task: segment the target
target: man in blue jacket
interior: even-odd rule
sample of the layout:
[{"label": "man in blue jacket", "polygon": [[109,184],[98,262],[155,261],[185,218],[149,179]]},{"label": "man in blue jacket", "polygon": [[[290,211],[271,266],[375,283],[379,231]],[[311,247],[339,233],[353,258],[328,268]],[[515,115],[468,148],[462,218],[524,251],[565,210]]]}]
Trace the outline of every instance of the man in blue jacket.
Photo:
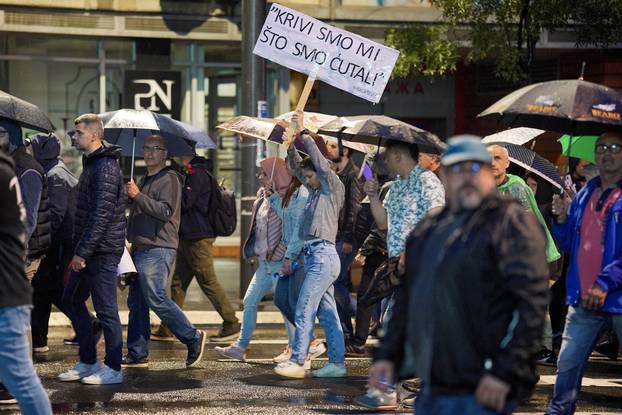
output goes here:
[{"label": "man in blue jacket", "polygon": [[[73,324],[79,342],[79,362],[71,369],[59,375],[61,381],[80,381],[86,384],[114,384],[122,382],[121,364],[123,340],[116,295],[117,268],[124,249],[126,225],[125,210],[126,192],[118,159],[121,155],[121,148],[103,142],[103,121],[95,114],[84,114],[74,121],[78,148],[86,152],[83,161],[83,171],[78,183],[77,205],[74,226],[74,241],[76,245],[70,265],[72,272],[64,292],[63,302]],[[92,331],[92,320],[84,302],[92,295],[93,305],[101,324],[105,340],[105,358],[103,366],[97,359],[95,338]]]},{"label": "man in blue jacket", "polygon": [[567,276],[567,301],[569,308],[557,368],[557,377],[553,396],[546,414],[572,414],[575,410],[584,367],[597,339],[606,327],[613,326],[618,336],[622,338],[622,226],[621,218],[622,208],[622,133],[609,132],[601,135],[595,144],[595,159],[601,175],[589,181],[573,200],[554,198],[553,211],[556,221],[553,227],[553,235],[563,250],[570,253],[570,264]]}]

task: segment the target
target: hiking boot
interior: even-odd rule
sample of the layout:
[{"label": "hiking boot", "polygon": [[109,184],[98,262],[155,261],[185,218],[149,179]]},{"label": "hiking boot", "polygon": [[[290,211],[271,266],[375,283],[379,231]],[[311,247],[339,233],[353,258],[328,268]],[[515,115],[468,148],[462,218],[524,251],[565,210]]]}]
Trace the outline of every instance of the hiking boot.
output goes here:
[{"label": "hiking boot", "polygon": [[173,342],[175,339],[171,332],[164,326],[160,325],[158,329],[150,334],[150,340],[156,341],[167,342]]},{"label": "hiking boot", "polygon": [[234,324],[223,325],[223,328],[219,331],[217,335],[213,336],[210,336],[209,340],[212,342],[227,342],[236,339],[240,332],[241,327],[240,323],[232,323]]},{"label": "hiking boot", "polygon": [[277,356],[273,358],[273,362],[278,364],[281,363],[288,361],[291,357],[292,353],[292,351],[289,345],[287,346],[286,346],[282,353]]},{"label": "hiking boot", "polygon": [[364,346],[359,346],[355,344],[352,342],[348,342],[345,346],[345,356],[350,357],[365,357],[366,355],[366,351]]},{"label": "hiking boot", "polygon": [[323,354],[328,350],[324,341],[319,340],[315,339],[317,340],[312,341],[310,345],[308,353],[308,357],[312,360],[317,358]]},{"label": "hiking boot", "polygon": [[393,390],[387,393],[375,389],[369,388],[366,394],[358,396],[353,399],[353,403],[369,409],[381,411],[393,411],[398,409],[397,394],[395,390]]},{"label": "hiking boot", "polygon": [[274,370],[276,374],[284,377],[293,378],[305,378],[308,372],[303,366],[296,363],[288,360],[288,361],[282,363],[276,366]]},{"label": "hiking boot", "polygon": [[79,362],[71,369],[65,372],[58,375],[58,380],[65,382],[76,381],[81,379],[92,375],[98,371],[102,367],[100,362],[98,361],[93,364],[88,364]]},{"label": "hiking boot", "polygon": [[216,351],[224,357],[245,362],[246,360],[245,351],[246,350],[234,343],[229,346],[225,347],[216,346],[214,349]]},{"label": "hiking boot", "polygon": [[121,367],[128,368],[143,368],[148,367],[149,359],[146,357],[138,359],[131,357],[129,354],[122,357]]},{"label": "hiking boot", "polygon": [[188,346],[188,353],[186,363],[186,367],[189,368],[194,366],[199,363],[203,355],[205,346],[206,336],[205,332],[199,329],[200,337],[190,346]]},{"label": "hiking boot", "polygon": [[119,384],[123,382],[123,375],[122,370],[114,370],[104,364],[98,371],[91,375],[81,379],[81,383],[85,384],[94,385],[100,385]]},{"label": "hiking boot", "polygon": [[312,372],[313,377],[322,378],[340,378],[347,377],[347,370],[345,364],[341,364],[327,363],[325,366]]}]

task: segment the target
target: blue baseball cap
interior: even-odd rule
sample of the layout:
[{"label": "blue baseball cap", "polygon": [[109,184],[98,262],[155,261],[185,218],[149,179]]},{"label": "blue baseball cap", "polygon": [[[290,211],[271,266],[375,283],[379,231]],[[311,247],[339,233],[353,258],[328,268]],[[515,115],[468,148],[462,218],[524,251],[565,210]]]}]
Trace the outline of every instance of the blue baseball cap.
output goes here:
[{"label": "blue baseball cap", "polygon": [[474,135],[459,135],[453,137],[448,140],[448,146],[441,156],[441,160],[440,162],[442,166],[448,166],[467,161],[475,161],[488,164],[492,164],[492,159],[485,144],[481,142],[481,138]]}]

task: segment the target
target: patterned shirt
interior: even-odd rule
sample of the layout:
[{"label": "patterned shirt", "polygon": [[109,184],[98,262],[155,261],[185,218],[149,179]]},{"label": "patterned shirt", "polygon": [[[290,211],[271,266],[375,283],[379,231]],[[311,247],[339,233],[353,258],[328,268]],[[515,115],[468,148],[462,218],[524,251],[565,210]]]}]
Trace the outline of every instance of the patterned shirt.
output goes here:
[{"label": "patterned shirt", "polygon": [[398,176],[393,183],[383,203],[386,210],[388,223],[387,238],[388,251],[389,257],[399,256],[405,249],[405,243],[409,234],[431,209],[445,206],[445,193],[443,185],[435,174],[416,165],[406,180]]}]

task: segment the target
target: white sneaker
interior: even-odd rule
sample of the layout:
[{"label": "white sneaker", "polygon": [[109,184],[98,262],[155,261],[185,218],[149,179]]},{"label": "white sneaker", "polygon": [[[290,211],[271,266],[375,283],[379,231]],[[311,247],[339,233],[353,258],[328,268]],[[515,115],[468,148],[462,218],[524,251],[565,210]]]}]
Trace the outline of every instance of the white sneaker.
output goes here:
[{"label": "white sneaker", "polygon": [[117,371],[112,369],[104,364],[98,371],[91,375],[81,379],[82,384],[98,385],[119,384],[123,382],[123,375],[122,370]]},{"label": "white sneaker", "polygon": [[238,360],[244,362],[246,361],[245,350],[236,344],[235,343],[228,346],[224,347],[217,346],[213,349],[223,356],[231,359]]},{"label": "white sneaker", "polygon": [[76,381],[80,379],[91,375],[97,372],[101,368],[101,364],[98,360],[95,364],[88,364],[79,362],[71,369],[65,372],[58,375],[58,380],[65,382]]},{"label": "white sneaker", "polygon": [[305,370],[305,367],[291,361],[287,361],[280,364],[275,367],[275,373],[281,376],[291,378],[305,378],[308,370]]},{"label": "white sneaker", "polygon": [[292,351],[289,345],[287,346],[286,346],[282,353],[277,356],[273,358],[274,363],[278,363],[276,364],[282,363],[288,361],[291,357]]},{"label": "white sneaker", "polygon": [[310,345],[308,355],[311,360],[316,359],[327,351],[327,349],[324,341],[318,340],[314,340]]}]

